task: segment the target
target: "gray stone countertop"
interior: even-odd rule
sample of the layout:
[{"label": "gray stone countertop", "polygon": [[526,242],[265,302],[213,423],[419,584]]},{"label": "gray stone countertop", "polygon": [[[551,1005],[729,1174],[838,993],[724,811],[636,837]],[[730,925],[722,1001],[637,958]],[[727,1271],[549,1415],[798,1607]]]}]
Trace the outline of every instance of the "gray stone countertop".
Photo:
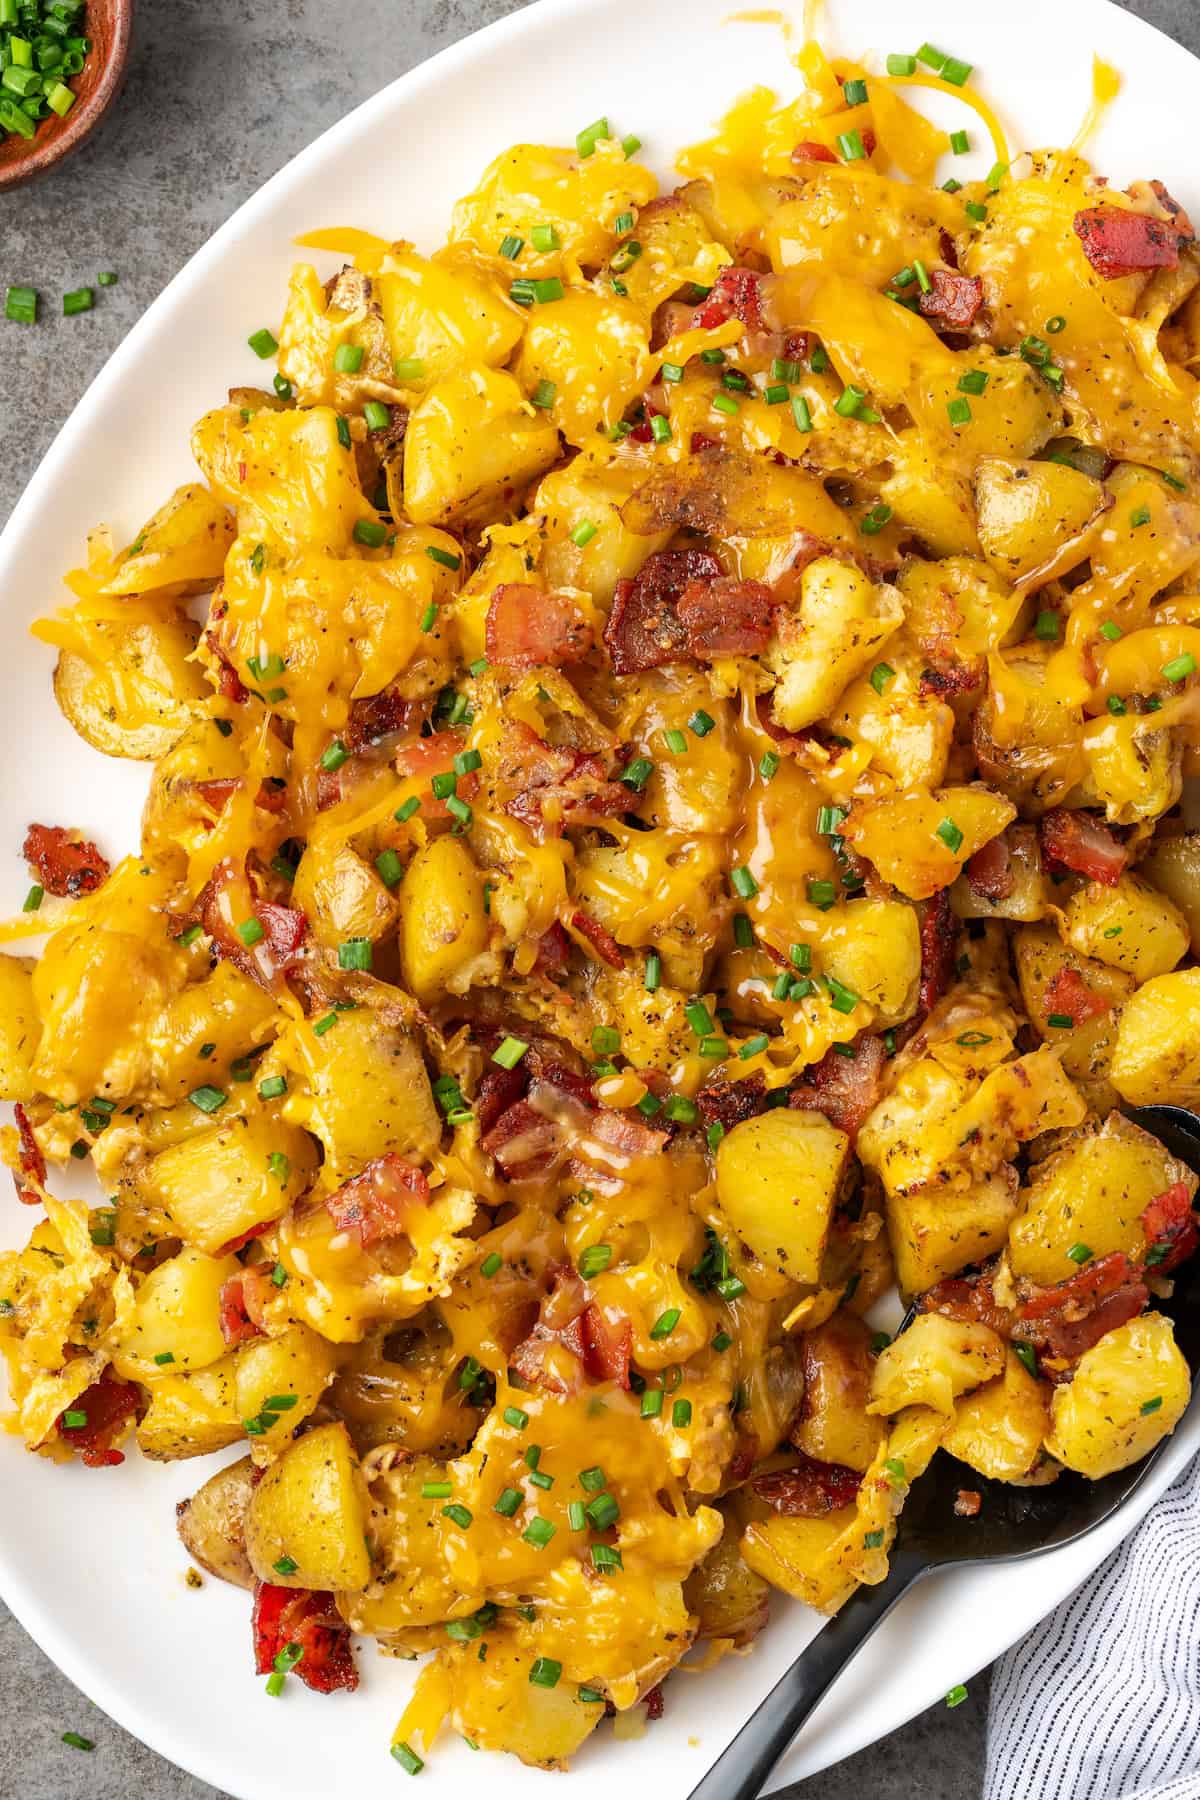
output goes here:
[{"label": "gray stone countertop", "polygon": [[[0,414],[0,523],[9,512],[55,433],[118,342],[179,267],[239,205],[306,143],[385,82],[486,23],[520,8],[520,0],[197,0],[140,0],[128,85],[117,110],[94,140],[46,181],[0,199],[0,285],[31,283],[44,293],[41,322],[34,331],[1,321],[4,377]],[[115,1725],[61,1675],[0,1604],[0,1792],[38,1800],[218,1800],[214,1790],[170,1765]],[[941,1705],[837,1768],[788,1791],[794,1800],[974,1800],[982,1786],[987,1684],[983,1675],[973,1683],[969,1703],[951,1711]],[[1200,10],[1193,0],[1120,0],[1130,10],[1200,52]],[[100,270],[116,270],[119,283],[98,293],[93,312],[63,319],[57,296],[94,280]],[[95,1741],[87,1755],[62,1744],[66,1729]]]}]

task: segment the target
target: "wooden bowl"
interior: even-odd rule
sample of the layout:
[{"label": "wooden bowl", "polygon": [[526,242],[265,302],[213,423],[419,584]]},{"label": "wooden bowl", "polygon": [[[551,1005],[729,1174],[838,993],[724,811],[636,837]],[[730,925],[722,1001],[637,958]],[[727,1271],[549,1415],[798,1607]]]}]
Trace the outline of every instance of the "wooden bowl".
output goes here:
[{"label": "wooden bowl", "polygon": [[0,192],[40,176],[76,149],[102,120],[120,91],[128,55],[135,0],[87,0],[84,29],[93,46],[82,71],[69,82],[76,94],[75,104],[64,118],[53,114],[40,121],[34,137],[30,141],[12,133],[0,139]]}]

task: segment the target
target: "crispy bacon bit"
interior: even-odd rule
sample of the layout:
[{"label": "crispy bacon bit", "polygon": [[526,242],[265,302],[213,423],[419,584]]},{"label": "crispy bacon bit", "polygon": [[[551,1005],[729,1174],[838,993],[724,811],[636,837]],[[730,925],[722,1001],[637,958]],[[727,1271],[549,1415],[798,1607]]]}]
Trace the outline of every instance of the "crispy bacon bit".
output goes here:
[{"label": "crispy bacon bit", "polygon": [[688,652],[702,662],[730,655],[756,655],[762,651],[770,638],[775,601],[770,588],[760,581],[719,575],[715,580],[690,581],[677,602],[677,617],[685,629]]},{"label": "crispy bacon bit", "polygon": [[561,924],[556,921],[538,940],[538,949],[532,972],[536,976],[549,976],[559,973],[570,963],[570,941]]},{"label": "crispy bacon bit", "polygon": [[271,1228],[273,1221],[267,1220],[253,1226],[219,1247],[215,1254],[219,1257],[236,1254]]},{"label": "crispy bacon bit", "polygon": [[736,1440],[735,1449],[726,1470],[726,1484],[732,1486],[745,1482],[758,1459],[759,1449],[757,1437],[752,1434],[739,1434]]},{"label": "crispy bacon bit", "polygon": [[687,629],[677,615],[677,604],[690,583],[697,581],[713,581],[723,575],[722,565],[711,552],[695,548],[656,552],[648,558],[635,578],[618,581],[603,635],[615,675],[637,673],[687,658]]},{"label": "crispy bacon bit", "polygon": [[1037,1346],[1057,1358],[1074,1361],[1109,1331],[1141,1313],[1150,1295],[1137,1269],[1122,1252],[1113,1252],[1086,1265],[1076,1274],[1053,1286],[1033,1291],[1022,1300],[1012,1336]]},{"label": "crispy bacon bit", "polygon": [[539,1112],[523,1098],[506,1108],[481,1140],[482,1148],[495,1159],[510,1180],[527,1179],[544,1172],[550,1163],[559,1144],[559,1132],[553,1119]]},{"label": "crispy bacon bit", "polygon": [[271,1674],[277,1657],[290,1645],[296,1645],[304,1652],[292,1670],[309,1688],[317,1692],[354,1691],[359,1683],[351,1645],[350,1630],[338,1612],[333,1593],[283,1587],[260,1582],[255,1588],[252,1621],[256,1673]]},{"label": "crispy bacon bit", "polygon": [[854,1140],[864,1120],[879,1101],[886,1055],[881,1037],[864,1035],[856,1041],[854,1057],[847,1057],[831,1049],[821,1060],[806,1071],[804,1079],[789,1092],[789,1106],[794,1109],[817,1111]]},{"label": "crispy bacon bit", "polygon": [[1192,1209],[1192,1203],[1187,1184],[1181,1181],[1175,1183],[1150,1202],[1141,1215],[1141,1221],[1148,1247],[1144,1265],[1159,1274],[1168,1274],[1193,1255],[1200,1244],[1200,1228]]},{"label": "crispy bacon bit", "polygon": [[24,842],[23,854],[46,891],[58,897],[76,897],[94,892],[108,876],[111,867],[93,843],[74,836],[64,828],[34,823],[29,826]]},{"label": "crispy bacon bit", "polygon": [[811,162],[837,164],[839,160],[833,150],[821,143],[814,141],[801,141],[796,144],[791,153],[791,160],[799,164]]},{"label": "crispy bacon bit", "polygon": [[222,1285],[219,1294],[219,1324],[224,1341],[232,1347],[262,1334],[260,1322],[252,1315],[250,1295],[247,1288],[249,1272],[244,1270],[228,1278]]},{"label": "crispy bacon bit", "polygon": [[1075,215],[1073,225],[1088,262],[1101,278],[1107,280],[1160,268],[1176,268],[1179,261],[1180,231],[1177,224],[1169,224],[1144,214],[1113,206],[1101,206],[1082,210]]},{"label": "crispy bacon bit", "polygon": [[1110,1010],[1112,1002],[1089,987],[1078,970],[1062,967],[1055,974],[1043,995],[1046,1012],[1069,1017],[1077,1026]]},{"label": "crispy bacon bit", "polygon": [[578,750],[551,746],[525,725],[509,724],[497,766],[498,779],[518,789],[503,809],[526,824],[541,841],[548,835],[560,835],[575,812],[615,817],[630,810],[635,802],[630,788],[611,778],[601,757]]},{"label": "crispy bacon bit", "polygon": [[946,1317],[964,1322],[985,1324],[1002,1337],[1010,1337],[1016,1318],[1015,1312],[996,1303],[990,1274],[984,1273],[973,1277],[946,1277],[921,1296],[917,1303],[920,1312],[936,1312]]},{"label": "crispy bacon bit", "polygon": [[923,698],[933,694],[947,700],[955,695],[972,691],[982,684],[982,665],[975,665],[956,659],[949,659],[936,664],[930,664],[922,670],[919,680],[919,694]]},{"label": "crispy bacon bit", "polygon": [[388,1152],[369,1163],[326,1198],[325,1205],[339,1231],[356,1231],[364,1249],[381,1240],[406,1235],[409,1210],[415,1204],[423,1206],[429,1200],[429,1184],[424,1172],[394,1152]]},{"label": "crispy bacon bit", "polygon": [[739,265],[730,265],[722,269],[705,300],[696,308],[692,323],[695,328],[709,329],[722,324],[732,317],[737,317],[749,330],[763,329],[762,302],[762,276],[758,272]]},{"label": "crispy bacon bit", "polygon": [[750,1485],[755,1496],[781,1515],[815,1518],[854,1503],[861,1484],[861,1475],[846,1466],[819,1461],[801,1454],[795,1465],[756,1477]]},{"label": "crispy bacon bit", "polygon": [[[221,812],[234,792],[241,786],[240,778],[230,777],[195,783],[195,790],[212,812]],[[281,781],[275,782],[268,781],[261,784],[255,799],[255,805],[273,814],[279,814],[285,810],[287,802],[287,784]]]},{"label": "crispy bacon bit", "polygon": [[584,1283],[575,1270],[567,1264],[551,1264],[547,1270],[549,1287],[541,1302],[537,1320],[529,1334],[515,1347],[510,1356],[510,1365],[528,1384],[559,1393],[571,1392],[580,1384],[585,1353],[582,1317],[588,1302]]},{"label": "crispy bacon bit", "polygon": [[1182,239],[1191,240],[1195,239],[1195,232],[1187,212],[1160,180],[1152,179],[1148,185],[1158,203],[1178,229]]},{"label": "crispy bacon bit", "polygon": [[209,630],[205,635],[205,642],[218,666],[217,684],[220,696],[233,704],[243,704],[249,697],[249,691],[242,682],[233,664],[224,653],[216,632]]},{"label": "crispy bacon bit", "polygon": [[967,1518],[974,1518],[979,1516],[982,1508],[982,1497],[977,1490],[959,1489],[956,1496],[954,1511],[957,1516]]},{"label": "crispy bacon bit", "polygon": [[663,1717],[664,1707],[663,1685],[659,1682],[644,1697],[646,1708],[646,1717],[650,1723]]},{"label": "crispy bacon bit", "polygon": [[592,646],[592,630],[573,599],[564,593],[547,592],[529,583],[504,583],[495,590],[489,606],[485,630],[485,644],[488,661],[519,669],[547,666],[558,668],[581,661]]},{"label": "crispy bacon bit", "polygon": [[614,969],[620,970],[624,968],[624,961],[619,944],[605,926],[581,908],[573,913],[571,923],[574,929],[587,939],[600,959]]},{"label": "crispy bacon bit", "polygon": [[948,990],[955,965],[956,921],[950,905],[948,889],[941,889],[922,906],[920,923],[921,965],[918,1012],[922,1016],[927,1015]]},{"label": "crispy bacon bit", "polygon": [[127,1421],[136,1415],[141,1405],[140,1391],[134,1384],[118,1381],[107,1368],[98,1381],[87,1388],[67,1411],[86,1415],[86,1423],[79,1425],[65,1425],[66,1412],[59,1416],[57,1427],[59,1438],[80,1454],[85,1466],[96,1468],[121,1465],[125,1459],[123,1453],[113,1448],[113,1439],[122,1433]]},{"label": "crispy bacon bit", "polygon": [[976,898],[993,902],[1004,900],[1011,895],[1016,881],[1011,870],[1009,845],[1004,835],[1000,834],[988,842],[970,858],[965,866],[965,874],[972,893]]},{"label": "crispy bacon bit", "polygon": [[306,915],[300,910],[269,901],[258,901],[255,907],[255,915],[264,929],[265,939],[276,967],[282,970],[291,967],[298,959],[308,928]]},{"label": "crispy bacon bit", "polygon": [[[37,1141],[24,1106],[19,1102],[14,1105],[14,1118],[20,1143],[19,1162],[19,1171],[40,1188],[44,1188],[47,1177],[45,1160]],[[36,1188],[23,1186],[17,1170],[12,1170],[18,1199],[25,1205],[38,1205],[42,1203],[42,1195]]]},{"label": "crispy bacon bit", "polygon": [[1057,865],[1109,886],[1116,885],[1129,860],[1129,850],[1096,815],[1084,811],[1053,808],[1042,819],[1040,829],[1042,850],[1045,857]]},{"label": "crispy bacon bit", "polygon": [[[401,778],[414,779],[422,786],[421,800],[422,816],[426,818],[440,818],[449,817],[444,801],[433,796],[430,786],[434,774],[447,773],[453,769],[454,759],[465,749],[465,740],[460,733],[450,730],[436,731],[427,737],[418,737],[398,751],[393,764]],[[468,801],[478,789],[478,775],[473,772],[458,777],[457,794]]]},{"label": "crispy bacon bit", "polygon": [[395,734],[413,728],[425,714],[428,705],[425,701],[405,698],[392,688],[386,688],[376,694],[353,701],[343,736],[347,749],[353,754],[357,754]]},{"label": "crispy bacon bit", "polygon": [[718,1123],[726,1130],[763,1110],[766,1095],[765,1080],[760,1072],[743,1079],[735,1081],[712,1079],[697,1092],[696,1100],[701,1122],[706,1129]]},{"label": "crispy bacon bit", "polygon": [[625,1390],[630,1389],[630,1370],[632,1355],[632,1326],[627,1316],[618,1308],[590,1301],[582,1313],[584,1361],[588,1374],[595,1380],[615,1382]]},{"label": "crispy bacon bit", "polygon": [[692,455],[697,455],[706,450],[718,448],[721,441],[701,432],[693,432],[690,442],[690,451]]},{"label": "crispy bacon bit", "polygon": [[983,302],[982,284],[979,278],[965,275],[953,270],[936,267],[930,272],[930,291],[921,293],[919,301],[920,310],[923,315],[955,331],[965,330],[973,324]]}]

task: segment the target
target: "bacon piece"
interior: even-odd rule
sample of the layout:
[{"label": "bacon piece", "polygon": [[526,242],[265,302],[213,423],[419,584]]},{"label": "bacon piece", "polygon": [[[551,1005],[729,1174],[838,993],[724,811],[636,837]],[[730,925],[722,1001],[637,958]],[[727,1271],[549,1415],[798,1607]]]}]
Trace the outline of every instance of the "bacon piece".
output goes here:
[{"label": "bacon piece", "polygon": [[1078,970],[1063,967],[1059,969],[1045,991],[1044,1004],[1047,1012],[1071,1018],[1074,1025],[1079,1025],[1110,1010],[1112,1002],[1089,987]]},{"label": "bacon piece", "polygon": [[603,635],[615,675],[637,673],[687,658],[687,629],[676,613],[678,602],[691,582],[713,581],[724,574],[717,557],[706,550],[693,548],[655,552],[647,559],[635,578],[618,581]]},{"label": "bacon piece", "polygon": [[630,1113],[601,1108],[594,1112],[588,1121],[587,1128],[590,1136],[606,1148],[626,1158],[650,1157],[660,1153],[668,1141],[668,1133],[651,1129]]},{"label": "bacon piece", "polygon": [[687,651],[700,662],[731,655],[755,655],[764,650],[770,638],[775,601],[770,588],[760,581],[719,575],[715,580],[690,581],[677,602],[676,614],[685,631]]},{"label": "bacon piece", "polygon": [[697,455],[706,450],[718,448],[720,444],[720,440],[701,432],[693,432],[690,441],[690,451],[691,455]]},{"label": "bacon piece", "polygon": [[345,1182],[326,1198],[325,1205],[339,1231],[356,1231],[364,1249],[382,1240],[406,1235],[409,1211],[414,1204],[422,1206],[429,1201],[429,1182],[423,1171],[394,1152],[390,1151],[368,1163],[358,1174]]},{"label": "bacon piece", "polygon": [[614,969],[620,970],[624,968],[624,959],[619,945],[609,930],[599,921],[580,908],[572,914],[571,924],[592,946],[600,959]]},{"label": "bacon piece", "polygon": [[658,1683],[644,1696],[647,1721],[652,1722],[662,1718],[664,1710],[663,1684]]},{"label": "bacon piece", "polygon": [[696,1093],[696,1102],[701,1122],[706,1129],[718,1123],[726,1130],[763,1110],[766,1096],[765,1079],[760,1072],[741,1080],[731,1081],[712,1079]]},{"label": "bacon piece", "polygon": [[[45,1160],[37,1141],[24,1106],[19,1102],[14,1105],[14,1117],[19,1139],[19,1172],[44,1189],[47,1177]],[[17,1170],[12,1170],[18,1200],[27,1205],[42,1205],[42,1195],[36,1188],[23,1186]]]},{"label": "bacon piece", "polygon": [[[439,818],[449,817],[445,802],[433,796],[429,786],[434,775],[452,771],[455,757],[465,749],[465,740],[460,733],[444,729],[425,737],[418,737],[398,751],[394,760],[394,767],[402,778],[415,779],[425,790],[421,796],[422,817]],[[460,797],[469,800],[478,788],[478,777],[475,771],[458,777],[456,792]]]},{"label": "bacon piece", "polygon": [[581,1384],[586,1347],[582,1319],[588,1300],[584,1282],[569,1264],[552,1264],[547,1268],[548,1290],[542,1299],[537,1320],[529,1334],[510,1354],[510,1365],[528,1383],[559,1394],[574,1391]]},{"label": "bacon piece", "polygon": [[561,924],[556,921],[550,928],[539,937],[537,954],[532,973],[536,975],[549,976],[559,972],[568,966],[570,958],[570,940]]},{"label": "bacon piece", "polygon": [[227,1279],[221,1286],[218,1303],[221,1334],[225,1342],[232,1347],[263,1334],[260,1323],[252,1314],[247,1284],[250,1271],[243,1270]]},{"label": "bacon piece", "polygon": [[[240,788],[241,782],[239,778],[230,777],[195,783],[195,790],[213,812],[221,812],[234,792]],[[255,805],[273,814],[279,814],[285,810],[287,802],[287,787],[285,782],[273,783],[269,781],[261,784],[255,799]]]},{"label": "bacon piece", "polygon": [[[123,1453],[112,1447],[113,1439],[122,1433],[127,1421],[136,1415],[141,1405],[140,1391],[135,1384],[119,1381],[107,1368],[97,1382],[89,1386],[57,1420],[57,1432],[62,1441],[78,1452],[86,1466],[95,1468],[121,1465],[125,1459]],[[86,1415],[86,1423],[79,1425],[64,1424],[67,1411]]]},{"label": "bacon piece", "polygon": [[955,331],[965,330],[972,325],[983,303],[982,283],[978,277],[964,275],[954,270],[936,267],[930,272],[931,290],[920,293],[919,308],[924,316]]},{"label": "bacon piece", "polygon": [[221,1245],[215,1253],[219,1257],[236,1254],[271,1228],[273,1221],[267,1220],[255,1225]]},{"label": "bacon piece", "polygon": [[735,1443],[735,1449],[726,1470],[726,1485],[731,1486],[745,1482],[758,1459],[759,1449],[757,1437],[752,1434],[739,1434]]},{"label": "bacon piece", "polygon": [[1010,850],[1004,834],[1000,834],[983,846],[965,864],[965,874],[972,893],[977,898],[995,902],[1008,898],[1013,891],[1015,880],[1010,867]]},{"label": "bacon piece", "polygon": [[920,1017],[928,1014],[949,988],[955,964],[956,934],[956,921],[950,905],[948,889],[941,889],[922,906],[920,926],[921,964],[918,1010]]},{"label": "bacon piece", "polygon": [[405,698],[392,688],[386,688],[374,695],[353,701],[343,736],[347,749],[355,755],[399,732],[412,729],[425,715],[427,703],[423,700]]},{"label": "bacon piece", "polygon": [[551,746],[525,725],[509,723],[496,764],[497,780],[519,789],[504,805],[504,810],[527,825],[542,842],[549,835],[561,835],[568,822],[568,816],[577,812],[613,817],[629,811],[635,804],[630,788],[611,778],[601,757],[570,748]]},{"label": "bacon piece", "polygon": [[815,1518],[854,1503],[861,1485],[862,1475],[845,1466],[816,1460],[801,1453],[795,1465],[756,1477],[750,1484],[754,1495],[781,1515]]},{"label": "bacon piece", "polygon": [[799,164],[812,162],[832,164],[837,164],[839,160],[833,150],[821,143],[813,141],[801,141],[796,144],[791,153],[791,160]]},{"label": "bacon piece", "polygon": [[548,1169],[559,1144],[559,1132],[555,1120],[540,1112],[524,1098],[507,1107],[481,1140],[481,1147],[495,1159],[510,1180],[528,1179]]},{"label": "bacon piece", "polygon": [[285,970],[293,966],[299,959],[308,928],[307,916],[300,910],[270,901],[258,901],[254,909],[256,917],[263,928],[272,959],[277,969]]},{"label": "bacon piece", "polygon": [[1044,815],[1040,827],[1041,845],[1045,857],[1062,867],[1107,885],[1116,885],[1129,860],[1129,850],[1096,815],[1084,811],[1053,808]]},{"label": "bacon piece", "polygon": [[1161,268],[1176,268],[1179,262],[1180,230],[1176,224],[1169,224],[1144,214],[1111,205],[1081,210],[1074,216],[1073,225],[1089,264],[1105,280]]},{"label": "bacon piece", "polygon": [[1150,1202],[1140,1216],[1149,1251],[1142,1263],[1160,1274],[1168,1274],[1193,1255],[1200,1244],[1200,1228],[1192,1208],[1192,1200],[1186,1183],[1181,1181],[1173,1184]]},{"label": "bacon piece", "polygon": [[1054,1357],[1071,1361],[1079,1357],[1109,1331],[1141,1313],[1150,1294],[1137,1269],[1122,1252],[1113,1252],[1086,1265],[1071,1277],[1050,1287],[1036,1290],[1024,1297],[1012,1332],[1014,1338],[1033,1343]]},{"label": "bacon piece", "polygon": [[934,693],[945,700],[957,694],[970,692],[982,684],[982,665],[974,665],[954,659],[924,667],[919,679],[919,695],[924,698]]},{"label": "bacon piece", "polygon": [[255,1669],[260,1676],[272,1673],[277,1656],[292,1644],[304,1651],[292,1671],[315,1692],[355,1691],[359,1677],[354,1660],[349,1627],[338,1613],[333,1593],[283,1587],[259,1582],[255,1587],[252,1617]]},{"label": "bacon piece", "polygon": [[28,827],[22,852],[46,891],[56,896],[73,898],[95,892],[110,874],[110,866],[94,844],[71,834],[65,828],[34,823]]},{"label": "bacon piece", "polygon": [[221,697],[234,704],[243,704],[249,697],[249,691],[242,682],[233,664],[225,654],[216,632],[210,630],[205,633],[205,642],[218,666],[217,679],[218,691]]},{"label": "bacon piece", "polygon": [[917,1305],[920,1312],[934,1312],[958,1321],[984,1324],[1004,1338],[1011,1336],[1017,1316],[1013,1310],[999,1305],[994,1298],[991,1274],[983,1273],[972,1277],[957,1276],[943,1279],[919,1298]]},{"label": "bacon piece", "polygon": [[588,1373],[594,1380],[615,1382],[625,1390],[630,1389],[630,1371],[632,1356],[632,1326],[627,1316],[618,1308],[590,1301],[582,1312],[584,1363]]},{"label": "bacon piece", "polygon": [[730,265],[722,269],[705,300],[696,308],[692,322],[694,327],[708,329],[724,323],[735,316],[749,329],[763,329],[763,313],[762,274],[740,265]]},{"label": "bacon piece", "polygon": [[519,1064],[511,1070],[490,1063],[480,1078],[474,1102],[474,1109],[479,1125],[481,1139],[486,1138],[503,1113],[522,1098],[527,1090],[529,1077],[527,1071]]},{"label": "bacon piece", "polygon": [[496,588],[490,601],[485,628],[485,644],[488,661],[519,669],[547,666],[557,668],[582,661],[593,644],[591,627],[570,596],[523,583],[505,583]]},{"label": "bacon piece", "polygon": [[886,1055],[881,1037],[865,1035],[856,1040],[854,1057],[847,1057],[832,1049],[817,1063],[805,1071],[804,1079],[790,1090],[788,1104],[793,1109],[818,1111],[854,1141],[863,1122],[879,1100]]},{"label": "bacon piece", "polygon": [[982,1496],[977,1490],[958,1489],[953,1510],[957,1516],[967,1518],[974,1518],[979,1516],[982,1508]]}]

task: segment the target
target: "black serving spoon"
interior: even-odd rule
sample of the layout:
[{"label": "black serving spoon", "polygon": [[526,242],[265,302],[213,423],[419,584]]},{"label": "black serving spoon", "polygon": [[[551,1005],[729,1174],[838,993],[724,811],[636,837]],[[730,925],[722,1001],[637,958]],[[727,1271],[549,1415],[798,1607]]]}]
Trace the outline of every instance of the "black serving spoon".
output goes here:
[{"label": "black serving spoon", "polygon": [[[1035,1556],[1079,1539],[1117,1512],[1143,1483],[1169,1438],[1138,1464],[1095,1482],[1067,1472],[1047,1488],[1017,1488],[970,1473],[970,1487],[982,1495],[983,1508],[976,1518],[958,1517],[954,1504],[963,1482],[962,1466],[938,1456],[908,1494],[887,1578],[878,1586],[860,1587],[792,1664],[693,1791],[689,1800],[755,1800],[775,1765],[834,1681],[909,1588],[933,1570],[988,1561],[1015,1561]],[[1131,1110],[1131,1120],[1160,1139],[1172,1154],[1200,1174],[1200,1119],[1181,1108],[1163,1105]],[[1195,1377],[1200,1373],[1200,1259],[1199,1255],[1177,1273],[1174,1297],[1160,1307],[1173,1317],[1177,1342]]]}]

